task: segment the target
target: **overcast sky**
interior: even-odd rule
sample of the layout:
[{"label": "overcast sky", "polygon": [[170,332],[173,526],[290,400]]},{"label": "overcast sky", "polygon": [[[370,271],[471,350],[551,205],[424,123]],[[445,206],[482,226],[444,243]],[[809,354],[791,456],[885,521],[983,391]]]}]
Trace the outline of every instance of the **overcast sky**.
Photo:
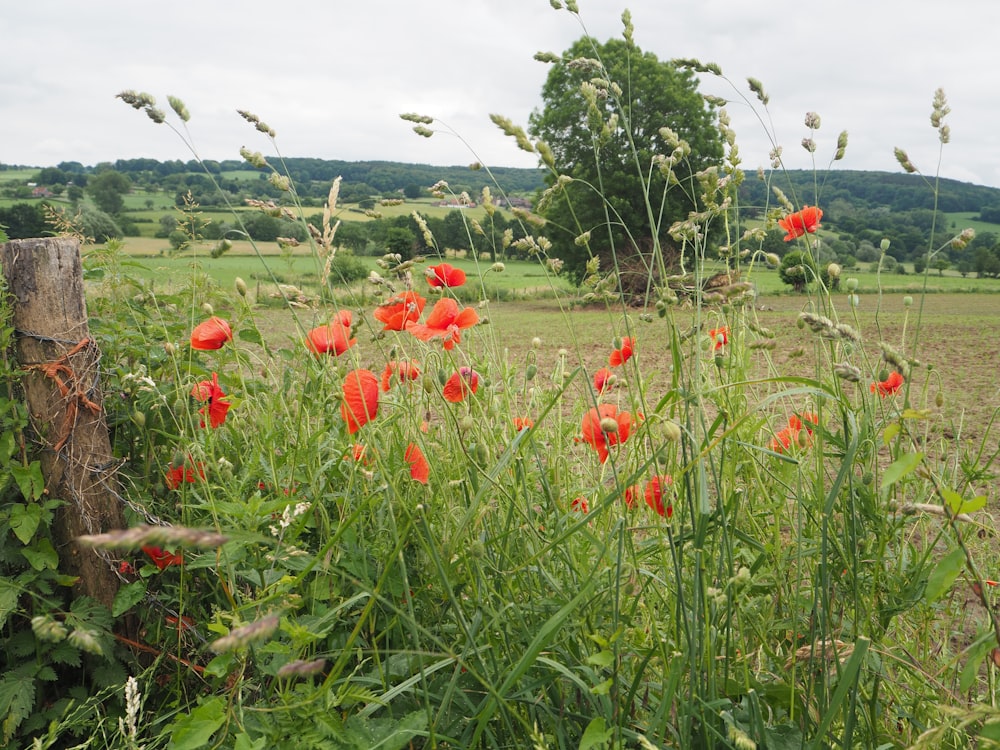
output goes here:
[{"label": "overcast sky", "polygon": [[[167,111],[167,94],[181,97],[191,113],[189,129],[199,156],[208,159],[238,159],[241,145],[270,155],[271,145],[236,114],[237,108],[254,112],[277,131],[278,146],[284,155],[349,160],[386,160],[444,165],[467,164],[479,159],[492,166],[535,166],[535,161],[491,125],[489,113],[499,113],[526,127],[548,69],[532,57],[538,51],[562,52],[586,31],[602,41],[622,35],[621,11],[631,10],[637,45],[664,60],[687,56],[718,63],[736,88],[714,77],[702,78],[701,91],[734,100],[729,107],[747,171],[768,163],[769,134],[783,146],[786,167],[808,169],[813,165],[800,144],[807,110],[822,116],[816,158],[825,169],[841,129],[850,132],[843,169],[899,171],[892,148],[903,147],[922,173],[935,174],[940,148],[929,121],[934,90],[943,87],[949,100],[952,141],[943,149],[942,176],[1000,187],[1000,42],[1000,4],[994,0],[851,0],[802,2],[798,0],[578,0],[581,17],[553,9],[548,0],[261,0],[152,3],[140,0],[6,0],[0,8],[0,163],[51,166],[68,159],[90,165],[119,158],[192,159],[192,154],[177,135],[114,98],[123,88],[150,92]],[[404,111],[434,116],[459,134],[420,138],[397,116]],[[740,102],[748,76],[760,79],[771,98],[767,113]],[[765,130],[757,115],[772,121]]]}]

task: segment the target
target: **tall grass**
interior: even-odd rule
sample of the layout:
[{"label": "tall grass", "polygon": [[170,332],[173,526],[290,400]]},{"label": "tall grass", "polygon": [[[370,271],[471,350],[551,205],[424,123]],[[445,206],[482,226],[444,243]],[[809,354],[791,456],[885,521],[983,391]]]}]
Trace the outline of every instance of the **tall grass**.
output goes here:
[{"label": "tall grass", "polygon": [[[114,614],[139,622],[136,638],[97,648],[104,688],[77,691],[42,723],[8,713],[4,732],[47,748],[81,740],[93,747],[598,748],[967,747],[996,736],[993,650],[998,646],[992,586],[981,566],[997,557],[979,537],[994,532],[983,511],[995,457],[980,447],[938,442],[928,427],[942,418],[930,367],[916,357],[918,318],[897,343],[861,326],[854,298],[831,294],[820,278],[803,299],[799,342],[809,366],[773,358],[775,335],[758,321],[752,283],[763,261],[756,234],[733,223],[740,159],[731,145],[721,166],[674,187],[701,196],[703,212],[673,229],[692,279],[685,289],[655,288],[648,309],[624,306],[617,274],[593,270],[588,299],[607,313],[601,341],[573,326],[575,298],[552,285],[568,334],[552,359],[539,356],[552,331],[540,330],[536,341],[510,342],[486,290],[496,266],[471,267],[464,285],[430,287],[421,264],[388,255],[370,282],[380,305],[342,301],[325,266],[335,253],[336,194],[312,237],[320,307],[299,307],[286,295],[289,324],[280,335],[264,325],[243,280],[221,290],[194,264],[184,288],[166,293],[128,276],[119,247],[90,256],[105,275],[92,306],[114,404],[108,418],[123,465],[127,506],[138,531],[90,541],[115,551],[123,583]],[[731,240],[730,265],[742,280],[708,293],[702,283],[719,250],[705,241],[716,227]],[[778,193],[773,219],[817,200]],[[214,316],[224,317],[232,337],[196,328]],[[294,215],[294,187],[276,167],[272,182],[285,186]],[[384,372],[388,389],[352,390]],[[553,277],[559,266],[541,250],[538,268]],[[35,636],[64,641],[57,632],[33,623]],[[273,142],[274,133],[254,115],[244,117]],[[766,123],[765,97],[756,82],[751,87]],[[392,303],[398,303],[399,323],[382,325]],[[801,232],[796,245],[811,254],[810,234]],[[434,325],[453,306],[454,326]],[[674,271],[654,252],[663,280]],[[142,108],[158,110],[146,95],[133,95]],[[39,677],[39,696],[57,691]],[[8,647],[8,665],[25,655]]]}]

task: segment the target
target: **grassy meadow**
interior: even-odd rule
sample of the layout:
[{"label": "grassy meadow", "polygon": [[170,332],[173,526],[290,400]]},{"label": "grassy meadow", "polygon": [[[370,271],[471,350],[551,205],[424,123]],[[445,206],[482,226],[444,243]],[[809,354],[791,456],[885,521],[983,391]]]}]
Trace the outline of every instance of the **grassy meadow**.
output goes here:
[{"label": "grassy meadow", "polygon": [[[530,260],[499,263],[457,256],[426,231],[433,258],[365,257],[353,283],[339,283],[335,238],[321,217],[309,243],[295,250],[238,242],[217,259],[196,236],[182,253],[149,236],[82,250],[90,334],[17,330],[9,295],[0,298],[0,745],[36,748],[386,750],[757,750],[960,750],[1000,746],[1000,548],[997,544],[999,281],[953,274],[900,275],[828,265],[801,294],[788,291],[759,233],[739,231],[729,211],[742,174],[734,135],[721,109],[709,124],[722,157],[683,176],[692,148],[668,127],[657,163],[664,195],[638,174],[646,217],[669,216],[674,189],[698,208],[630,240],[633,264],[599,263],[582,225],[566,252],[579,252],[583,283],[571,286],[543,226],[523,224],[527,237],[494,240],[523,250]],[[601,62],[587,57],[580,128],[606,147],[636,113]],[[42,470],[52,462],[77,469],[127,521],[127,529],[105,528],[93,512],[93,532],[63,539],[62,514],[80,500]],[[785,197],[774,210],[803,273],[816,254],[820,207],[793,206]],[[75,436],[82,417],[107,426],[115,460],[97,462]],[[48,384],[63,415],[47,424],[20,399],[25,382]],[[66,555],[95,555],[114,584],[103,589],[66,573]],[[167,206],[161,197],[135,195],[129,209],[153,226]],[[27,337],[47,346],[51,360],[20,363],[7,353]],[[723,253],[711,236],[739,237],[730,277],[719,282]],[[651,282],[643,304],[626,304],[625,272]],[[945,94],[936,93],[931,120],[938,143],[947,143]],[[499,117],[497,123],[546,162],[551,152]],[[123,91],[125,103],[163,120],[150,96]],[[597,207],[610,226],[623,203],[597,193]],[[751,105],[769,122],[762,85],[750,78]],[[575,211],[574,177],[553,181]],[[936,238],[960,251],[969,236]],[[187,108],[171,98],[170,111],[186,122]],[[419,134],[434,120],[410,114]]]}]

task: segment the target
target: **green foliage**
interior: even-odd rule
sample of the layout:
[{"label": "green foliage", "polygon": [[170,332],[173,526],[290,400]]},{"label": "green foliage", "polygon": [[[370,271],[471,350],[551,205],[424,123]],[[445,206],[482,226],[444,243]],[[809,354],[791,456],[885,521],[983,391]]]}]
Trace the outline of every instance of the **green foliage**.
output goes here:
[{"label": "green foliage", "polygon": [[12,239],[36,238],[46,236],[48,231],[44,209],[42,204],[17,203],[7,208],[0,208],[0,226],[4,227],[5,237]]},{"label": "green foliage", "polygon": [[783,283],[792,287],[795,292],[804,292],[807,286],[819,279],[819,270],[809,251],[796,250],[786,254],[782,259],[779,269],[779,277]]},{"label": "green foliage", "polygon": [[[505,305],[492,305],[486,283],[505,268],[479,261],[517,251],[538,259],[537,274],[549,285],[560,269],[534,215],[518,211],[519,229],[458,211],[437,225],[409,216],[382,220],[365,238],[384,252],[365,299],[347,301],[338,288],[283,288],[275,308],[257,308],[244,282],[222,289],[204,271],[211,258],[190,260],[177,288],[135,277],[120,243],[88,254],[93,334],[101,349],[107,413],[132,532],[106,549],[125,582],[109,611],[85,599],[67,600],[50,536],[55,509],[26,450],[28,416],[14,398],[19,369],[3,360],[8,409],[0,412],[2,558],[0,624],[5,630],[0,706],[8,743],[96,741],[121,747],[362,748],[832,747],[966,746],[997,731],[980,707],[999,698],[987,658],[1000,634],[977,555],[996,565],[991,541],[977,536],[998,454],[986,438],[972,451],[946,437],[937,372],[926,364],[919,309],[903,308],[900,342],[888,335],[890,310],[868,318],[818,283],[814,256],[792,249],[781,264],[804,277],[801,322],[777,333],[765,327],[754,285],[769,237],[741,231],[729,199],[742,174],[723,117],[724,155],[709,136],[669,168],[698,212],[675,230],[687,273],[645,281],[656,302],[637,309],[621,305],[625,259],[583,265],[592,310],[576,310],[560,292],[550,317],[531,304],[518,331]],[[652,125],[636,137],[644,108],[587,72],[583,118],[566,125],[618,164],[631,148],[636,176],[598,184],[606,214],[594,213],[582,249],[630,222],[621,242],[644,246],[661,274],[674,262],[656,220],[666,176],[646,172],[653,156],[634,145],[672,137]],[[300,224],[309,256],[284,253],[290,276],[299,258],[333,276],[357,274],[357,257],[337,251],[331,205],[310,229]],[[633,82],[685,88],[692,80],[631,48],[628,15],[625,42],[593,47],[616,75],[628,60]],[[432,289],[412,252],[445,254],[452,243],[467,243],[466,284]],[[754,247],[720,255],[713,237],[718,228]],[[202,230],[191,190],[181,225],[192,239]],[[294,203],[294,183],[275,173],[266,184]],[[276,281],[272,259],[258,253],[264,276]],[[723,265],[727,276],[713,287],[705,276]],[[260,215],[289,214],[263,200]],[[597,89],[623,103],[612,113]],[[524,131],[498,118],[525,145]]]},{"label": "green foliage", "polygon": [[93,239],[97,242],[105,242],[115,239],[119,239],[124,236],[122,229],[110,215],[102,211],[91,208],[85,208],[81,212],[79,221],[81,230],[85,236]]},{"label": "green foliage", "polygon": [[[629,267],[635,256],[651,256],[676,245],[667,230],[699,207],[691,179],[696,172],[720,164],[722,153],[720,135],[712,123],[712,111],[698,92],[695,76],[640,50],[628,41],[610,40],[602,45],[587,37],[577,41],[550,70],[542,90],[543,108],[531,117],[531,133],[551,150],[553,169],[546,176],[552,200],[540,211],[550,223],[545,232],[552,243],[552,255],[565,261],[569,273],[581,280],[589,257],[596,256]],[[666,158],[661,168],[648,168]],[[561,174],[572,178],[571,182],[560,181]],[[590,232],[587,242],[576,239]],[[687,144],[680,148],[675,137]]]},{"label": "green foliage", "polygon": [[100,210],[112,216],[118,216],[124,210],[124,197],[131,188],[131,180],[124,174],[111,170],[106,170],[88,180],[87,191],[91,198]]}]

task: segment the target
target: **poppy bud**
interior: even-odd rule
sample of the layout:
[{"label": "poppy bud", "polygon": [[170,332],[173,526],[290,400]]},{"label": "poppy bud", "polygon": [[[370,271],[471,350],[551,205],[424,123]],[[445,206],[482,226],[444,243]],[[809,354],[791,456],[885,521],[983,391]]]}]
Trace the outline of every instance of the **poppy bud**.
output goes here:
[{"label": "poppy bud", "polygon": [[890,246],[890,240],[886,238],[883,238],[880,243],[880,250],[886,253]]},{"label": "poppy bud", "polygon": [[856,291],[859,285],[858,279],[854,277],[851,277],[846,280],[845,285],[846,289],[850,292]]},{"label": "poppy bud", "polygon": [[781,261],[780,257],[775,253],[771,252],[765,254],[765,259],[768,265],[776,267],[781,265]]},{"label": "poppy bud", "polygon": [[144,427],[146,423],[146,416],[144,412],[136,410],[132,414],[132,420],[136,425],[140,427]]},{"label": "poppy bud", "polygon": [[214,316],[214,310],[211,304],[206,302],[201,305],[201,309],[206,315],[210,316]]},{"label": "poppy bud", "polygon": [[904,296],[902,301],[904,306],[908,307],[912,306],[913,302],[913,297],[909,295]]},{"label": "poppy bud", "polygon": [[448,380],[450,376],[448,372],[443,369],[439,369],[437,375],[438,380],[440,385],[443,387]]},{"label": "poppy bud", "polygon": [[945,399],[943,393],[939,391],[935,397],[935,403],[938,408],[941,408],[944,404]]},{"label": "poppy bud", "polygon": [[539,349],[542,344],[541,338],[536,336],[531,341],[531,345],[532,349]]},{"label": "poppy bud", "polygon": [[600,428],[602,432],[609,433],[617,433],[619,426],[617,420],[611,417],[605,417],[600,420]]},{"label": "poppy bud", "polygon": [[536,376],[537,372],[537,366],[532,363],[527,366],[525,374],[526,380],[531,381]]},{"label": "poppy bud", "polygon": [[489,451],[485,444],[481,443],[477,443],[473,449],[474,458],[477,464],[484,465],[489,461]]},{"label": "poppy bud", "polygon": [[240,277],[236,277],[235,282],[235,286],[238,293],[241,297],[246,297],[248,292],[248,288],[246,282]]},{"label": "poppy bud", "polygon": [[430,374],[426,374],[422,377],[421,384],[423,389],[425,393],[432,393],[435,388],[434,379]]},{"label": "poppy bud", "polygon": [[173,356],[175,354],[176,348],[174,344],[170,342],[164,342],[164,349],[165,353],[169,356]]},{"label": "poppy bud", "polygon": [[827,272],[830,278],[833,279],[839,278],[842,270],[840,265],[836,263],[830,263],[827,268]]},{"label": "poppy bud", "polygon": [[866,472],[862,477],[862,483],[865,485],[869,485],[873,483],[874,477],[871,472]]},{"label": "poppy bud", "polygon": [[667,420],[662,423],[661,428],[664,438],[670,442],[676,442],[680,440],[682,436],[682,432],[680,426],[675,422],[671,420]]},{"label": "poppy bud", "polygon": [[458,421],[458,425],[460,429],[464,432],[471,430],[474,426],[474,420],[471,416],[467,414]]}]

